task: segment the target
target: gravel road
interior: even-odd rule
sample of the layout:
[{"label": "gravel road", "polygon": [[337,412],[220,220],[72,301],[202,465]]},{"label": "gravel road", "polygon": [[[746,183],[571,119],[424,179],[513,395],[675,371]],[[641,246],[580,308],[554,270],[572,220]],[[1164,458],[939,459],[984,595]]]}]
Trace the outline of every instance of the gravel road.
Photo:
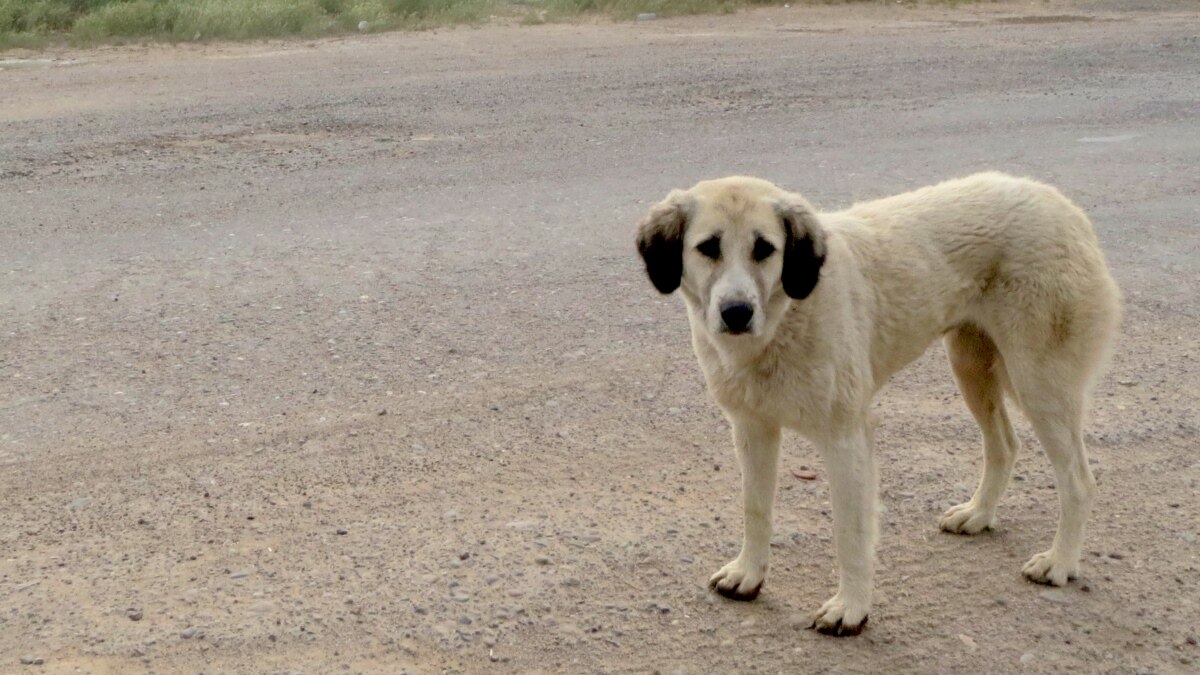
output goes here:
[{"label": "gravel road", "polygon": [[[1200,431],[1200,5],[1193,1],[1051,2],[959,6],[834,5],[622,24],[502,26],[243,45],[136,46],[0,56],[0,672],[628,672],[1185,673],[1200,670]],[[991,167],[1054,182],[1092,215],[1128,304],[1114,366],[1099,386],[1087,438],[1100,484],[1080,581],[1056,591],[1024,582],[1019,566],[1052,540],[1057,508],[1050,466],[1023,424],[1025,448],[995,531],[972,539],[937,532],[936,516],[971,493],[982,461],[979,435],[952,381],[940,345],[898,377],[879,399],[883,519],[875,609],[862,637],[836,640],[805,630],[811,612],[836,589],[827,488],[815,449],[799,438],[786,437],[772,575],[756,603],[731,603],[706,591],[706,578],[737,552],[741,523],[738,474],[725,421],[704,391],[679,297],[661,298],[644,278],[631,241],[635,221],[671,188],[732,172],[761,175],[831,208]]]}]

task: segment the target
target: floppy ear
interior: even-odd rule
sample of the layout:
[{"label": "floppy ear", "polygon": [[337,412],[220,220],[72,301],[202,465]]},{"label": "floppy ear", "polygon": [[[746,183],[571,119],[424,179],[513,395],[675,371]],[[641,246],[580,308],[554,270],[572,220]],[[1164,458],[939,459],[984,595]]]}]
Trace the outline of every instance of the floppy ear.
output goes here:
[{"label": "floppy ear", "polygon": [[655,205],[639,224],[637,235],[637,249],[644,261],[649,278],[660,293],[670,294],[680,286],[683,262],[683,234],[686,223],[685,192],[676,189],[670,193],[666,199]]},{"label": "floppy ear", "polygon": [[787,295],[794,299],[804,299],[812,293],[818,282],[821,268],[824,262],[826,252],[824,230],[811,206],[801,198],[794,197],[776,204],[776,210],[782,221],[786,237],[783,255],[782,286]]}]

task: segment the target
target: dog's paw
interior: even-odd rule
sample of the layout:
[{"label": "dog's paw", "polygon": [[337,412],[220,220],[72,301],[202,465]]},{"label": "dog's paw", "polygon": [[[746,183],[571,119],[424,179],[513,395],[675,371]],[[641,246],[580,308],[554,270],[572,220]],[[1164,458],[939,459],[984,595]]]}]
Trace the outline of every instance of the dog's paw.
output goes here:
[{"label": "dog's paw", "polygon": [[818,611],[810,628],[814,628],[821,633],[834,636],[849,636],[858,635],[866,625],[868,618],[867,607],[848,602],[839,593],[825,603]]},{"label": "dog's paw", "polygon": [[994,521],[994,512],[985,510],[973,501],[968,502],[951,507],[939,518],[939,528],[946,532],[969,535],[976,534],[984,530],[992,528]]},{"label": "dog's paw", "polygon": [[1052,550],[1035,554],[1024,566],[1022,571],[1025,577],[1036,583],[1054,586],[1064,586],[1068,581],[1077,577],[1079,572],[1078,563],[1065,563],[1055,560]]},{"label": "dog's paw", "polygon": [[747,563],[740,557],[720,568],[709,580],[709,587],[724,597],[736,600],[747,601],[753,600],[758,596],[765,578],[767,564]]}]

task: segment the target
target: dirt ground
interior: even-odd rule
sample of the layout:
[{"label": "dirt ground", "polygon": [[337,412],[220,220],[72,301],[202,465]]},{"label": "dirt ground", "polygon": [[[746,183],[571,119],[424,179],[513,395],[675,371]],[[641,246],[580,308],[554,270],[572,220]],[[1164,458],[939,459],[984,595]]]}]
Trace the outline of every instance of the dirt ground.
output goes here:
[{"label": "dirt ground", "polygon": [[[0,57],[0,672],[628,672],[1185,673],[1200,670],[1200,452],[1200,193],[1200,4],[1127,1],[918,8],[879,5],[788,8],[647,23],[484,28],[269,44],[112,48]],[[741,535],[738,474],[725,421],[703,390],[680,300],[653,291],[632,248],[633,225],[652,201],[697,179],[741,172],[772,178],[828,208],[991,167],[1055,182],[1092,214],[1128,303],[1115,363],[1099,387],[1088,437],[1101,492],[1089,529],[1082,579],[1058,592],[1023,581],[1019,566],[1052,540],[1057,508],[1050,467],[1029,435],[995,532],[969,538],[937,532],[936,516],[971,493],[981,465],[980,437],[954,386],[939,345],[897,378],[877,402],[884,513],[875,606],[863,636],[836,640],[805,629],[810,613],[836,589],[827,489],[814,448],[795,436],[786,438],[771,577],[756,603],[731,603],[705,590],[707,577],[736,553]],[[815,482],[792,478],[802,466],[818,472]]]}]

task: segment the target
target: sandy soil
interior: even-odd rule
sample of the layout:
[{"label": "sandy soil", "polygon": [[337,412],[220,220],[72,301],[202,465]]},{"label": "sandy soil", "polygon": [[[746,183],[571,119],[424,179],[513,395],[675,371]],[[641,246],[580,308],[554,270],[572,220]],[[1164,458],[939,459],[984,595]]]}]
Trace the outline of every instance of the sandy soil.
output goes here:
[{"label": "sandy soil", "polygon": [[[989,4],[952,9],[872,5],[782,9],[638,24],[499,27],[298,42],[5,55],[0,64],[0,672],[1023,672],[1184,673],[1200,669],[1200,562],[1197,557],[1200,403],[1200,208],[1196,168],[1200,150],[1200,7],[1194,2]],[[670,188],[715,175],[752,172],[801,191],[826,209],[987,167],[1054,181],[1092,214],[1127,298],[1127,319],[1113,368],[1100,385],[1088,439],[1101,485],[1081,581],[1058,592],[1024,582],[1019,566],[1052,539],[1057,507],[1050,469],[1030,434],[996,532],[969,539],[937,532],[936,516],[971,493],[981,462],[979,437],[937,347],[895,380],[878,402],[884,520],[876,602],[868,630],[857,639],[831,639],[802,628],[835,585],[827,488],[813,447],[786,439],[772,577],[756,603],[731,603],[705,590],[707,576],[735,554],[741,536],[737,472],[724,419],[703,392],[680,301],[653,292],[632,249],[633,223]],[[815,482],[791,477],[802,466],[818,472]]]}]

